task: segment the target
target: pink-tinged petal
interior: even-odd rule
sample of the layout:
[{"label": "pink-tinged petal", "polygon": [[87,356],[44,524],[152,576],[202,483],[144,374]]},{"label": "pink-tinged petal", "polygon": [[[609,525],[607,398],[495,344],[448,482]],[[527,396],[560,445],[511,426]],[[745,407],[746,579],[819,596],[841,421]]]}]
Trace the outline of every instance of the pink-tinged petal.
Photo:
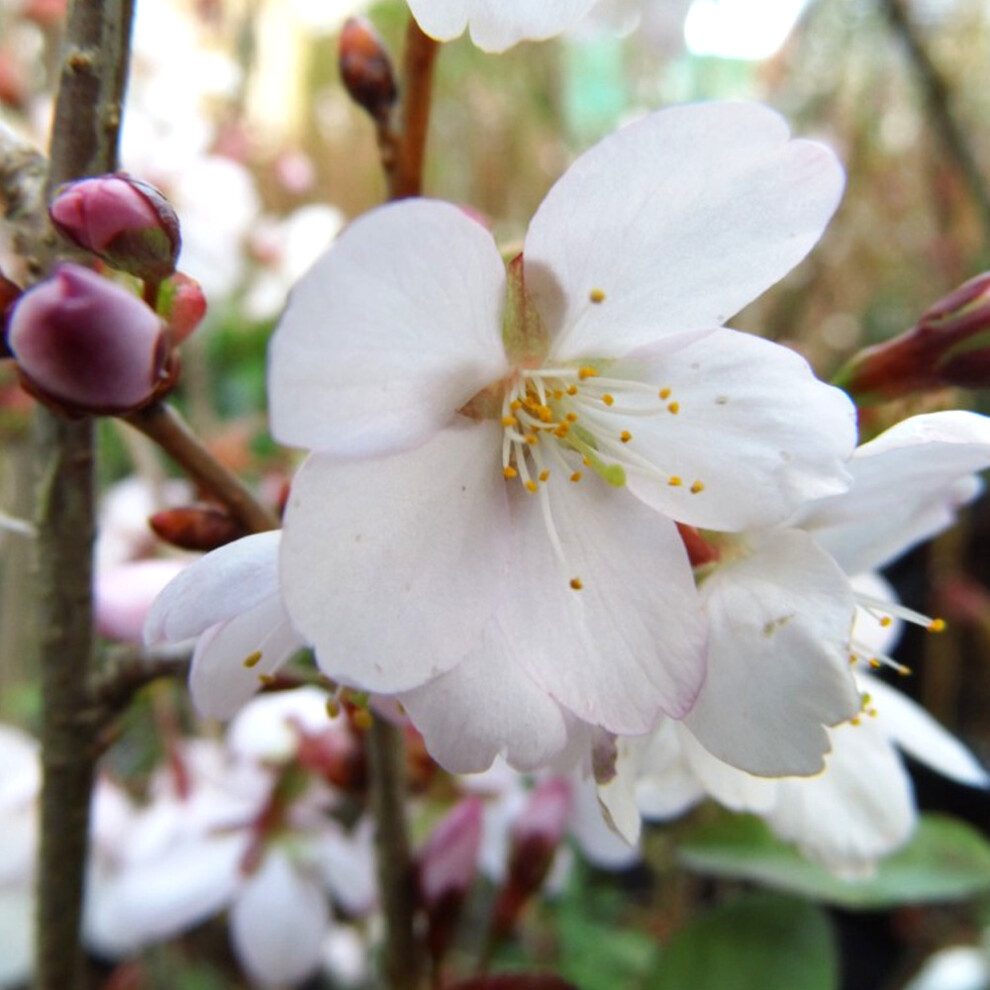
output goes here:
[{"label": "pink-tinged petal", "polygon": [[775,832],[786,841],[795,842],[804,854],[821,863],[838,875],[850,878],[870,876],[879,858],[893,852],[908,839],[916,821],[916,812],[910,781],[899,758],[874,720],[866,718],[858,725],[843,725],[832,731],[832,749],[825,772],[814,778],[778,781],[778,803],[767,819]]},{"label": "pink-tinged petal", "polygon": [[297,473],[286,514],[282,545],[282,588],[288,611],[301,633],[314,645],[320,665],[330,677],[368,690],[390,693],[412,689],[456,666],[477,647],[477,642],[495,610],[506,581],[508,511],[500,457],[501,427],[493,423],[476,424],[462,419],[419,448],[379,460],[341,462],[316,454]]},{"label": "pink-tinged petal", "polygon": [[990,775],[973,754],[954,736],[944,728],[922,708],[906,696],[877,678],[861,675],[858,679],[861,688],[870,694],[871,705],[877,712],[876,720],[882,732],[901,749],[940,774],[960,783],[975,787],[987,788],[990,784]]},{"label": "pink-tinged petal", "polygon": [[410,0],[409,7],[424,32],[442,42],[457,38],[469,25],[472,41],[481,49],[488,52],[501,52],[524,40],[543,40],[558,34],[574,25],[598,0],[541,0],[537,4],[530,0],[501,0],[497,4],[487,0]]},{"label": "pink-tinged petal", "polygon": [[160,854],[141,863],[123,867],[115,873],[96,873],[87,895],[85,926],[87,943],[97,951],[114,956],[128,954],[136,948],[175,936],[219,912],[229,903],[237,882],[238,866],[247,849],[250,836],[243,832],[193,838],[167,847]]},{"label": "pink-tinged petal", "polygon": [[225,622],[212,627],[199,637],[194,653],[189,678],[190,694],[199,714],[207,718],[230,719],[261,687],[266,679],[274,674],[306,645],[291,624],[280,595],[266,599],[249,610]]},{"label": "pink-tinged petal", "polygon": [[337,828],[327,827],[319,834],[308,838],[305,849],[306,860],[322,877],[336,904],[352,916],[364,916],[373,909],[378,898],[378,891],[374,845],[374,824],[366,815],[349,834]]},{"label": "pink-tinged petal", "polygon": [[954,523],[956,511],[977,496],[981,484],[971,475],[990,467],[990,418],[969,412],[947,411],[915,416],[901,422],[857,450],[849,465],[854,483],[847,493],[827,498],[803,509],[792,522],[811,532],[850,575],[877,569]]},{"label": "pink-tinged petal", "polygon": [[507,374],[507,365],[501,342],[501,317],[505,288],[505,268],[489,232],[455,207],[435,201],[409,200],[375,209],[351,224],[294,288],[269,350],[269,400],[273,436],[285,444],[346,456],[373,456],[415,446],[451,422],[456,411],[482,389]]},{"label": "pink-tinged petal", "polygon": [[[512,574],[501,616],[517,645],[516,658],[533,679],[581,720],[618,734],[636,734],[651,730],[662,713],[682,716],[691,707],[704,679],[705,626],[694,579],[676,526],[591,473],[574,485],[560,471],[535,495],[512,486]],[[547,514],[559,536],[560,556],[555,553],[548,533]]]},{"label": "pink-tinged petal", "polygon": [[[644,345],[675,345],[721,324],[795,267],[817,241],[838,204],[844,182],[842,170],[831,150],[813,142],[789,139],[787,124],[774,112],[757,104],[713,103],[669,108],[621,129],[581,156],[553,187],[533,219],[525,243],[527,286],[551,333],[558,335],[553,348],[554,359],[621,356]],[[605,297],[593,303],[590,293],[597,288]]]},{"label": "pink-tinged petal", "polygon": [[[617,366],[668,391],[669,414],[621,417],[632,438],[626,446],[663,470],[663,479],[627,471],[629,489],[648,504],[689,525],[733,532],[783,521],[803,502],[844,490],[850,485],[846,464],[856,444],[855,408],[844,393],[816,379],[804,358],[784,347],[739,331],[719,330],[696,342],[638,367],[630,360]],[[669,475],[681,480],[679,485],[670,485]],[[627,400],[617,391],[616,406]]]},{"label": "pink-tinged petal", "polygon": [[100,635],[120,641],[140,643],[143,637],[143,628],[151,606],[164,587],[188,566],[187,561],[170,558],[130,561],[96,573],[94,589],[96,622]]},{"label": "pink-tinged petal", "polygon": [[263,987],[283,987],[297,984],[313,972],[319,965],[322,942],[330,926],[329,908],[325,897],[315,884],[296,870],[284,852],[273,847],[267,853],[258,871],[246,881],[230,911],[230,931],[236,955],[252,982]]},{"label": "pink-tinged petal", "polygon": [[435,760],[451,773],[471,773],[483,771],[500,755],[515,768],[525,772],[547,765],[567,749],[569,724],[574,721],[549,694],[526,673],[516,659],[521,639],[510,635],[496,615],[480,635],[477,649],[450,671],[416,689],[401,694],[399,698]]},{"label": "pink-tinged petal", "polygon": [[681,736],[687,733],[673,720],[665,719],[660,728],[652,737],[641,757],[635,788],[635,799],[643,817],[648,820],[668,820],[678,817],[705,798],[705,792],[698,777],[691,769],[680,742]]},{"label": "pink-tinged petal", "polygon": [[277,563],[280,532],[274,531],[246,537],[212,552],[191,565],[167,586],[152,606],[145,624],[144,637],[146,642],[179,641],[196,636],[210,627],[244,613],[279,593]]},{"label": "pink-tinged petal", "polygon": [[829,745],[826,728],[854,716],[860,710],[860,697],[849,669],[847,646],[855,609],[848,581],[832,560],[805,534],[794,529],[768,532],[749,554],[719,567],[704,581],[701,590],[709,625],[708,677],[693,709],[683,723],[706,749],[728,764],[761,776],[806,775],[820,771]]}]

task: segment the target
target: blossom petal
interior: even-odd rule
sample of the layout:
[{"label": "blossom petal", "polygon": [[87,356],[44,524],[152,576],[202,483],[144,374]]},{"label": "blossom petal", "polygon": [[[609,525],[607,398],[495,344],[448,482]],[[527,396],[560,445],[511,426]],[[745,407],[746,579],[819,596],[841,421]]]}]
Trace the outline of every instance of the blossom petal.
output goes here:
[{"label": "blossom petal", "polygon": [[675,728],[685,761],[707,794],[732,811],[764,814],[776,804],[779,781],[775,778],[759,777],[748,773],[714,756],[699,742],[684,724],[676,724]]},{"label": "blossom petal", "polygon": [[[641,759],[639,774],[635,787],[636,804],[646,820],[668,820],[678,817],[706,797],[704,788],[685,758],[679,741],[682,731],[673,720],[665,719],[660,729],[655,733]],[[623,769],[620,762],[619,773]]]},{"label": "blossom petal", "polygon": [[501,427],[493,423],[478,424],[462,420],[415,450],[374,461],[339,462],[317,454],[304,463],[294,482],[283,529],[282,574],[284,600],[295,625],[315,648],[320,665],[332,678],[369,690],[390,693],[411,689],[451,669],[472,652],[497,606],[506,575],[506,485],[500,459]]},{"label": "blossom petal", "polygon": [[[618,870],[630,867],[640,859],[640,853],[636,845],[641,817],[632,800],[631,787],[621,798],[614,792],[616,800],[608,810],[611,818],[629,819],[625,829],[611,827],[603,814],[605,799],[590,775],[582,779],[572,779],[572,796],[573,804],[568,830],[586,858],[598,868]],[[628,804],[628,813],[623,814],[623,810]],[[628,842],[624,835],[632,836]]]},{"label": "blossom petal", "polygon": [[0,888],[0,987],[18,987],[28,983],[32,973],[34,953],[34,930],[35,902],[32,884]]},{"label": "blossom petal", "polygon": [[517,770],[526,771],[550,764],[567,748],[569,723],[573,720],[549,694],[527,674],[515,659],[520,640],[510,636],[496,615],[482,634],[476,650],[450,671],[409,692],[398,696],[435,760],[451,773],[475,773],[487,769],[499,754]]},{"label": "blossom petal", "polygon": [[[840,200],[844,173],[832,152],[815,142],[789,139],[788,127],[776,113],[756,104],[712,103],[666,108],[620,130],[581,156],[552,188],[531,223],[524,247],[527,287],[555,339],[553,358],[618,357],[644,345],[684,343],[689,337],[721,325],[795,266],[817,241]],[[597,288],[605,298],[596,304],[589,295]]]},{"label": "blossom petal", "polygon": [[254,983],[264,987],[282,987],[295,985],[313,972],[319,964],[322,942],[330,926],[329,908],[325,897],[315,884],[296,870],[281,849],[270,848],[257,872],[245,882],[232,907],[230,914],[231,937],[239,960]]},{"label": "blossom petal", "polygon": [[488,52],[501,52],[522,40],[542,40],[560,33],[577,21],[592,7],[598,0],[540,0],[539,4],[528,0],[503,0],[495,5],[488,0],[409,0],[410,10],[425,33],[441,41],[449,41],[461,35],[469,23],[472,41],[481,49]]},{"label": "blossom petal", "polygon": [[945,411],[911,417],[889,429],[874,440],[858,448],[849,466],[854,482],[849,492],[824,499],[802,510],[791,523],[810,531],[849,574],[878,569],[901,555],[912,546],[933,536],[953,523],[956,511],[979,494],[980,484],[972,475],[990,466],[990,418],[966,411]]},{"label": "blossom petal", "polygon": [[214,551],[193,563],[167,585],[151,607],[145,624],[144,637],[147,643],[184,640],[198,635],[213,625],[232,619],[278,594],[278,549],[281,533],[274,531],[249,536]]},{"label": "blossom petal", "polygon": [[858,679],[862,688],[869,692],[877,713],[877,721],[883,733],[901,749],[922,763],[946,777],[966,785],[985,788],[990,786],[990,775],[971,752],[922,708],[906,696],[877,678],[861,675]]},{"label": "blossom petal", "polygon": [[[705,528],[734,531],[764,526],[783,520],[805,501],[844,490],[850,485],[846,464],[856,444],[855,408],[844,393],[816,379],[804,358],[781,346],[740,331],[722,330],[640,367],[631,361],[618,363],[618,377],[626,370],[669,391],[674,414],[619,417],[618,428],[626,427],[633,438],[627,444],[631,454],[642,454],[651,464],[662,466],[664,479],[627,472],[631,492],[678,521]],[[673,487],[666,476],[680,478],[681,484]],[[625,398],[617,392],[616,406]],[[700,481],[702,491],[691,488]]]},{"label": "blossom petal", "polygon": [[[704,628],[698,596],[684,547],[674,525],[591,474],[575,485],[558,473],[534,496],[515,486],[512,490],[513,534],[512,573],[502,614],[518,645],[517,658],[529,675],[578,718],[618,734],[635,734],[651,730],[662,712],[680,717],[691,707],[704,677]],[[548,513],[559,536],[560,558],[553,552],[547,526]],[[581,590],[574,590],[571,580],[580,580]]]},{"label": "blossom petal", "polygon": [[825,772],[814,778],[779,781],[778,803],[766,820],[783,840],[796,842],[803,853],[840,875],[851,879],[871,875],[877,859],[894,851],[908,839],[916,821],[916,811],[910,781],[900,759],[873,719],[864,719],[859,726],[845,724],[832,731],[832,749]]},{"label": "blossom petal", "polygon": [[272,433],[282,443],[345,456],[371,456],[417,445],[451,421],[455,412],[486,386],[504,376],[508,368],[501,342],[501,314],[505,289],[505,268],[489,232],[454,206],[434,201],[410,200],[377,208],[352,223],[295,287],[269,350],[269,392]]},{"label": "blossom petal", "polygon": [[291,624],[280,594],[263,601],[248,611],[210,629],[199,638],[193,656],[189,679],[190,692],[197,710],[204,718],[230,719],[261,688],[265,678],[272,676],[296,653],[306,645]]},{"label": "blossom petal", "polygon": [[783,530],[767,533],[749,555],[722,565],[702,584],[701,592],[710,626],[708,675],[700,696],[684,722],[698,741],[716,757],[745,771],[766,776],[818,773],[829,745],[825,727],[853,717],[860,710],[860,697],[848,667],[848,639],[855,611],[849,582],[835,564],[804,532]]}]

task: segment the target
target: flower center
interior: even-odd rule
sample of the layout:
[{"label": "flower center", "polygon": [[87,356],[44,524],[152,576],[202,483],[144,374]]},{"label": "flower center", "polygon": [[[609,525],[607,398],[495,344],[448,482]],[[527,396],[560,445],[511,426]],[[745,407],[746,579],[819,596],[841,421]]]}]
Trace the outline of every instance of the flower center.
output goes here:
[{"label": "flower center", "polygon": [[[572,483],[581,481],[583,467],[592,469],[611,485],[621,488],[630,472],[658,480],[671,487],[684,487],[684,479],[663,469],[637,451],[629,418],[648,416],[677,416],[681,404],[671,396],[673,390],[635,381],[602,377],[598,370],[590,366],[520,370],[505,392],[502,406],[503,442],[502,451],[503,471],[506,479],[518,479],[529,492],[536,494],[555,469],[564,473]],[[695,478],[688,488],[695,495],[704,490],[704,484]]]}]

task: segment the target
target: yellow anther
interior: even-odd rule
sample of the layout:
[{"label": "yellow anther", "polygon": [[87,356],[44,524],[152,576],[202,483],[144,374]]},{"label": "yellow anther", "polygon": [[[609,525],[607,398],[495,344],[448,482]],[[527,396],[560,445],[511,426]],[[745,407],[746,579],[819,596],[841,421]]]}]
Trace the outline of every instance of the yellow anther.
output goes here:
[{"label": "yellow anther", "polygon": [[879,669],[882,665],[878,659],[873,658],[869,660],[869,664],[872,669]]},{"label": "yellow anther", "polygon": [[876,708],[871,708],[866,711],[868,715],[873,718],[877,717],[878,713]]},{"label": "yellow anther", "polygon": [[614,398],[610,393],[606,393],[602,395],[601,400],[606,406],[612,406],[614,403]]},{"label": "yellow anther", "polygon": [[862,723],[859,717],[853,717],[850,721],[851,726],[858,726]]},{"label": "yellow anther", "polygon": [[598,371],[591,367],[581,367],[578,373],[581,381],[598,376]]},{"label": "yellow anther", "polygon": [[934,633],[940,633],[944,631],[946,627],[945,619],[936,618],[931,621],[927,627],[927,631]]},{"label": "yellow anther", "polygon": [[264,687],[272,686],[275,682],[275,677],[271,675],[266,674],[262,674],[258,676],[259,683]]},{"label": "yellow anther", "polygon": [[668,481],[668,485],[672,487],[679,487],[683,485],[683,480],[678,476],[671,476]]},{"label": "yellow anther", "polygon": [[669,403],[667,407],[668,411],[672,414],[676,414],[679,412],[680,406],[678,402],[674,401]]},{"label": "yellow anther", "polygon": [[901,666],[897,668],[897,672],[900,676],[905,677],[911,676],[913,674],[913,670],[906,666]]},{"label": "yellow anther", "polygon": [[561,424],[553,431],[556,436],[560,438],[566,437],[570,430],[570,424],[565,422]]},{"label": "yellow anther", "polygon": [[326,705],[326,710],[329,717],[333,719],[337,718],[339,716],[341,708],[339,700],[335,697],[327,698]]},{"label": "yellow anther", "polygon": [[662,400],[666,400],[671,394],[671,388],[664,388],[659,391],[659,398]]},{"label": "yellow anther", "polygon": [[535,434],[526,434],[524,438],[527,444],[534,446],[538,444],[539,440],[538,436]]},{"label": "yellow anther", "polygon": [[695,480],[691,486],[690,490],[692,494],[697,494],[703,491],[705,487],[701,481]]},{"label": "yellow anther", "polygon": [[262,659],[262,651],[255,651],[243,659],[243,666],[249,669],[255,667]]},{"label": "yellow anther", "polygon": [[623,431],[620,435],[620,441],[623,443],[628,443],[632,438],[632,434],[628,431]]},{"label": "yellow anther", "polygon": [[503,474],[506,479],[512,479],[518,476],[518,472],[514,467],[510,466],[505,466],[503,469]]},{"label": "yellow anther", "polygon": [[586,456],[582,457],[582,462],[584,466],[589,467],[591,466],[591,459]]},{"label": "yellow anther", "polygon": [[554,399],[559,401],[563,398],[564,394],[563,390],[553,390],[552,395]]},{"label": "yellow anther", "polygon": [[544,483],[548,481],[550,474],[549,470],[543,470],[539,475],[539,480]]},{"label": "yellow anther", "polygon": [[573,396],[577,394],[579,390],[576,385],[571,384],[566,387],[566,392],[569,396]]},{"label": "yellow anther", "polygon": [[885,616],[880,619],[880,626],[886,628],[892,625],[892,618],[888,616]]},{"label": "yellow anther", "polygon": [[590,301],[595,304],[600,304],[605,300],[606,296],[605,292],[599,288],[593,288],[589,294]]},{"label": "yellow anther", "polygon": [[532,493],[536,493],[538,490],[538,484],[532,480],[528,480],[525,484],[527,490]]},{"label": "yellow anther", "polygon": [[502,425],[505,427],[513,427],[518,425],[518,421],[515,416],[507,415],[502,418]]},{"label": "yellow anther", "polygon": [[521,408],[523,404],[521,400],[515,398],[510,404],[510,410],[513,412],[517,412]]},{"label": "yellow anther", "polygon": [[858,661],[858,657],[854,654],[850,654],[849,657],[849,663],[852,664],[856,664]]},{"label": "yellow anther", "polygon": [[570,477],[570,481],[575,483],[580,481],[582,477],[582,473],[579,471],[575,471]]},{"label": "yellow anther", "polygon": [[579,578],[572,578],[570,581],[570,586],[573,590],[577,591],[583,589],[583,584]]},{"label": "yellow anther", "polygon": [[576,422],[578,418],[577,414],[573,412],[568,412],[565,417],[566,422],[571,423]]},{"label": "yellow anther", "polygon": [[539,405],[536,410],[538,416],[541,421],[547,423],[551,422],[553,419],[553,415],[551,409],[545,405]]},{"label": "yellow anther", "polygon": [[353,711],[351,718],[352,723],[355,728],[362,731],[370,729],[373,720],[371,712],[366,708],[360,708]]}]

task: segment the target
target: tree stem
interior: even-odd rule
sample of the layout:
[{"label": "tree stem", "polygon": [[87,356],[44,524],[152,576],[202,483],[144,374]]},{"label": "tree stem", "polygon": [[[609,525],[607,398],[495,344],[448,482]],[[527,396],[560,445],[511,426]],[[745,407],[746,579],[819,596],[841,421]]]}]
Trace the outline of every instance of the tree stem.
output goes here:
[{"label": "tree stem", "polygon": [[[84,985],[79,935],[84,888],[90,802],[96,754],[92,708],[89,703],[88,678],[93,656],[92,566],[95,508],[94,471],[94,428],[91,420],[69,421],[39,407],[36,414],[35,455],[38,468],[37,511],[41,686],[43,705],[41,725],[43,775],[38,890],[36,990],[71,990]],[[133,0],[74,0],[70,12],[52,135],[47,193],[69,179],[115,170],[117,163],[117,144],[127,72]],[[51,240],[43,247],[40,268],[45,271],[54,260]]]},{"label": "tree stem", "polygon": [[280,528],[279,518],[260,504],[236,476],[215,459],[192,432],[174,408],[165,403],[154,403],[124,417],[125,421],[154,441],[173,458],[190,478],[226,505],[235,519],[252,532],[260,532]]},{"label": "tree stem", "polygon": [[383,953],[384,986],[391,990],[415,990],[419,985],[421,955],[413,924],[415,909],[415,877],[410,851],[405,809],[406,789],[405,759],[401,731],[384,719],[376,715],[368,734],[370,765],[371,804],[376,823],[375,843],[379,886],[385,920],[385,941]]}]

